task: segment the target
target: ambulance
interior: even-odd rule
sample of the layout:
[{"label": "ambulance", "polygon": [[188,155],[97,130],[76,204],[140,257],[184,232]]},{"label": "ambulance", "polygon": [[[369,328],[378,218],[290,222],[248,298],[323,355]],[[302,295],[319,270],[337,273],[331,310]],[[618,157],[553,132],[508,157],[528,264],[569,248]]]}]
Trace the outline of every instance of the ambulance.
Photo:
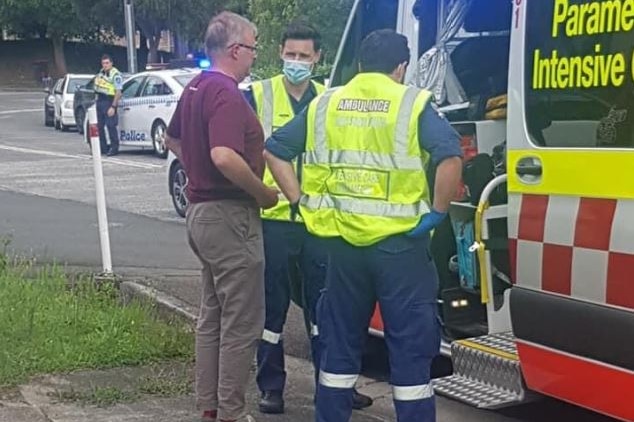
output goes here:
[{"label": "ambulance", "polygon": [[[435,380],[435,392],[481,408],[493,409],[521,403],[544,394],[625,421],[634,421],[634,0],[355,0],[330,77],[331,87],[346,84],[357,71],[357,57],[361,41],[370,31],[390,27],[407,36],[412,55],[405,83],[430,90],[440,111],[460,134],[464,157],[464,184],[451,207],[449,220],[433,234],[432,251],[440,276],[439,312],[442,318],[443,354],[452,357],[453,375]],[[383,328],[378,308],[370,332],[382,336]]]}]

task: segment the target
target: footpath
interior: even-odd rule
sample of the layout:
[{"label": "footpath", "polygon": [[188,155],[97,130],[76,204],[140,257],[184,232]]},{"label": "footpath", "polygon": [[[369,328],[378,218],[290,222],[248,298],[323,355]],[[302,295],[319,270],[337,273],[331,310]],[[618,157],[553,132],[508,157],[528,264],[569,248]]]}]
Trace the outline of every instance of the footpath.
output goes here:
[{"label": "footpath", "polygon": [[[192,362],[167,362],[148,366],[117,368],[109,370],[89,371],[36,377],[26,384],[9,389],[0,390],[0,422],[137,422],[198,421],[198,414],[194,408]],[[125,298],[139,297],[150,298],[156,303],[161,312],[171,316],[176,315],[192,323],[192,328],[197,313],[198,279],[196,272],[179,270],[171,274],[157,275],[148,270],[141,275],[138,268],[122,269],[121,290]],[[314,385],[312,366],[306,359],[286,355],[287,376],[286,411],[285,415],[262,415],[257,410],[258,393],[253,379],[248,392],[248,404],[251,413],[258,422],[308,422],[314,419],[313,395]],[[392,399],[386,383],[362,377],[359,383],[360,390],[375,400],[374,405],[367,410],[355,412],[352,422],[393,421]],[[300,321],[302,315],[294,308],[291,318]],[[69,268],[71,272],[80,268]]]}]

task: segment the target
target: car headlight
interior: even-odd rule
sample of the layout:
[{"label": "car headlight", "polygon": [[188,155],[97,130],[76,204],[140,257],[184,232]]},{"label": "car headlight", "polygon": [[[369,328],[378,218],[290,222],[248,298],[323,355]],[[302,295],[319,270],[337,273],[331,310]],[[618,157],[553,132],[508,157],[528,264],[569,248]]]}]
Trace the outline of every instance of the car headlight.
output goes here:
[{"label": "car headlight", "polygon": [[55,102],[55,98],[54,95],[49,95],[47,98],[47,102],[51,104],[53,104]]},{"label": "car headlight", "polygon": [[69,101],[64,102],[64,108],[68,109],[72,109],[73,107],[73,101],[71,100],[67,100]]}]

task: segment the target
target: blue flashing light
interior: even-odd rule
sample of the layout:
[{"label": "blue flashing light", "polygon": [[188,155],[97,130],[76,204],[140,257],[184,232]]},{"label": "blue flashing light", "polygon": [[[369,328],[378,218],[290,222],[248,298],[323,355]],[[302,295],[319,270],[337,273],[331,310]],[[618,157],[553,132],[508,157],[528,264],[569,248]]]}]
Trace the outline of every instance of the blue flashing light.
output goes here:
[{"label": "blue flashing light", "polygon": [[209,59],[203,58],[205,59],[200,59],[198,63],[198,66],[203,69],[207,69],[211,67],[211,62]]}]

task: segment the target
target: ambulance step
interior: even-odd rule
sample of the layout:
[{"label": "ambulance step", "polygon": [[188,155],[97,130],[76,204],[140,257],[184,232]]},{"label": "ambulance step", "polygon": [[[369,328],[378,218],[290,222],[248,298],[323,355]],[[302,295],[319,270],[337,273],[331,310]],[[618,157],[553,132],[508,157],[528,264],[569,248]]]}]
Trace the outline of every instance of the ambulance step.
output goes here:
[{"label": "ambulance step", "polygon": [[472,338],[453,342],[451,346],[451,350],[454,374],[450,376],[433,380],[433,385],[436,393],[465,403],[479,408],[492,409],[504,407],[520,403],[525,401],[526,395],[513,335],[509,332]]}]

